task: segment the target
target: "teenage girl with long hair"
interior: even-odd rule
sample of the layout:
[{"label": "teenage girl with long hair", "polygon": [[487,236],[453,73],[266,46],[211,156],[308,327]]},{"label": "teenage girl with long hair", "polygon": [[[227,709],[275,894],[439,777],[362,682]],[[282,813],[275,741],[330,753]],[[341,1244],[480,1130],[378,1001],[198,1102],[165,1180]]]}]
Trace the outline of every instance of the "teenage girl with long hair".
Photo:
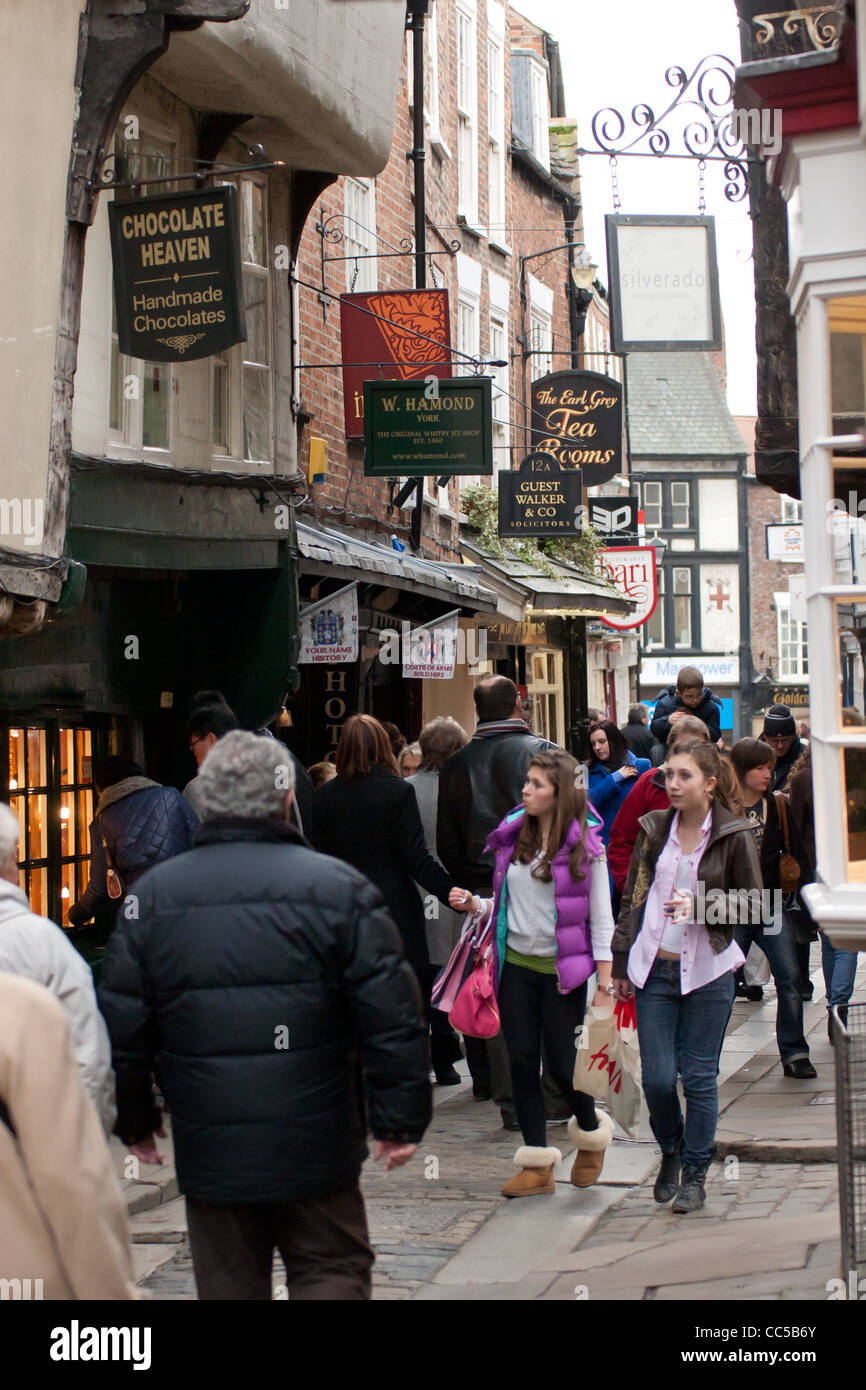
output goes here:
[{"label": "teenage girl with long hair", "polygon": [[520,1171],[501,1189],[506,1197],[554,1194],[554,1166],[562,1158],[559,1149],[547,1146],[544,1098],[540,1078],[542,1037],[554,1081],[573,1106],[567,1132],[578,1149],[571,1172],[572,1184],[584,1188],[597,1180],[614,1130],[611,1119],[596,1109],[592,1097],[574,1090],[575,1030],[583,1023],[589,977],[598,972],[595,1004],[610,1004],[611,938],[613,928],[606,858],[599,821],[588,802],[581,765],[561,749],[537,754],[528,767],[520,805],[509,813],[487,840],[487,851],[495,854],[494,899],[484,901],[456,888],[449,899],[454,908],[492,914],[494,977],[503,1031],[511,1066],[514,1102],[524,1141],[513,1160]]},{"label": "teenage girl with long hair", "polygon": [[[699,1209],[705,1202],[704,1182],[713,1151],[718,1112],[718,1069],[721,1050],[734,999],[734,972],[745,959],[734,938],[736,907],[730,908],[729,890],[759,890],[763,884],[751,827],[740,813],[739,790],[732,769],[711,744],[697,741],[678,744],[665,763],[666,788],[672,806],[642,815],[613,941],[613,980],[615,996],[624,999],[635,993],[644,1090],[653,1132],[662,1150],[662,1164],[653,1189],[657,1203],[674,1200],[673,1210],[681,1213]],[[706,913],[695,911],[699,880],[707,908]],[[684,1118],[676,1085],[680,1071],[686,1105]]]}]

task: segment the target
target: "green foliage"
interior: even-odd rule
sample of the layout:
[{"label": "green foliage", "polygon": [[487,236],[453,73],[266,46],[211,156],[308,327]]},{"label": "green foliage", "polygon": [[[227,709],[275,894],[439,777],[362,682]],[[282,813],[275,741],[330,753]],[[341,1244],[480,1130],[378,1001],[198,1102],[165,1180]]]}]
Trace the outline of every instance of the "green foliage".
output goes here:
[{"label": "green foliage", "polygon": [[[577,569],[583,577],[595,577],[596,567],[596,556],[602,545],[601,539],[591,526],[585,524],[580,536],[544,539],[538,542],[531,540],[508,542],[509,550],[525,562],[539,568],[551,578],[558,574],[552,561],[569,564]],[[483,549],[500,559],[505,558],[505,549],[498,533],[498,495],[494,487],[473,484],[461,489],[460,504],[470,526],[479,533],[479,541]]]}]

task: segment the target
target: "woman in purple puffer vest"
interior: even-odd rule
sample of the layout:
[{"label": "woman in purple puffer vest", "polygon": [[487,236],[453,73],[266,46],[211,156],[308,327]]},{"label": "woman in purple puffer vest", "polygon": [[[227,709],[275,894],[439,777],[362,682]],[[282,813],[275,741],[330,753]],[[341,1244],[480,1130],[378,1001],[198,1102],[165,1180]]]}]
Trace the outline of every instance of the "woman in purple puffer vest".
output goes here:
[{"label": "woman in purple puffer vest", "polygon": [[487,841],[486,852],[495,854],[494,899],[481,901],[460,889],[453,890],[449,903],[459,910],[491,913],[495,981],[503,1032],[510,1058],[514,1101],[524,1140],[513,1160],[520,1172],[503,1186],[503,1196],[516,1197],[555,1193],[554,1166],[563,1157],[557,1148],[547,1146],[545,1106],[540,1077],[542,1037],[551,1071],[559,1089],[572,1098],[573,1114],[567,1130],[578,1151],[570,1174],[573,1185],[584,1188],[597,1180],[614,1128],[608,1116],[596,1110],[592,1097],[573,1090],[575,1031],[583,1022],[589,977],[597,971],[599,979],[594,1004],[610,1004],[612,917],[606,856],[601,835],[601,821],[587,800],[584,769],[563,750],[536,754],[527,770],[521,805],[508,814]]}]

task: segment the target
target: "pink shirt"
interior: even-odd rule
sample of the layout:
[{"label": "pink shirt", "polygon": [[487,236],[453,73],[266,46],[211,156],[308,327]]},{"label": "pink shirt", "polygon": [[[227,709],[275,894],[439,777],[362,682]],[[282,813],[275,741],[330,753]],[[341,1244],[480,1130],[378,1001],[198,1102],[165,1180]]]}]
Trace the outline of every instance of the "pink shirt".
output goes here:
[{"label": "pink shirt", "polygon": [[[678,835],[679,817],[677,812],[672,822],[668,839],[657,861],[654,878],[647,897],[641,929],[630,950],[627,969],[629,978],[637,988],[643,988],[659,950],[667,919],[664,913],[664,903],[672,898],[682,851]],[[690,921],[684,925],[680,966],[680,988],[683,995],[688,994],[743,964],[745,958],[734,940],[719,954],[712,950],[706,926]],[[689,889],[694,898],[697,894],[698,869],[709,839],[712,825],[712,812],[710,808],[701,827],[701,836],[698,846],[688,857],[690,867]]]}]

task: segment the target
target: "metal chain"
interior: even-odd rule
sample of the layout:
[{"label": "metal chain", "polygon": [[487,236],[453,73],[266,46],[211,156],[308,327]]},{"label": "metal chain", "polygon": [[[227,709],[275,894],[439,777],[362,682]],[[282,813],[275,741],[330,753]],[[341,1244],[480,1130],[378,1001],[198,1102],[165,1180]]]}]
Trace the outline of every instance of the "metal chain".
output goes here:
[{"label": "metal chain", "polygon": [[701,216],[705,215],[706,209],[705,179],[706,167],[706,159],[700,159],[698,164],[699,180],[698,203],[698,214]]},{"label": "metal chain", "polygon": [[432,255],[428,255],[428,264],[432,281],[433,287],[438,288],[439,286],[436,271],[435,261],[433,260]]},{"label": "metal chain", "polygon": [[359,272],[359,261],[356,259],[354,263],[354,268],[349,293],[353,293],[354,291]]},{"label": "metal chain", "polygon": [[609,159],[609,164],[611,172],[611,181],[614,213],[620,213],[621,205],[618,182],[618,163],[615,155],[611,155]]}]

